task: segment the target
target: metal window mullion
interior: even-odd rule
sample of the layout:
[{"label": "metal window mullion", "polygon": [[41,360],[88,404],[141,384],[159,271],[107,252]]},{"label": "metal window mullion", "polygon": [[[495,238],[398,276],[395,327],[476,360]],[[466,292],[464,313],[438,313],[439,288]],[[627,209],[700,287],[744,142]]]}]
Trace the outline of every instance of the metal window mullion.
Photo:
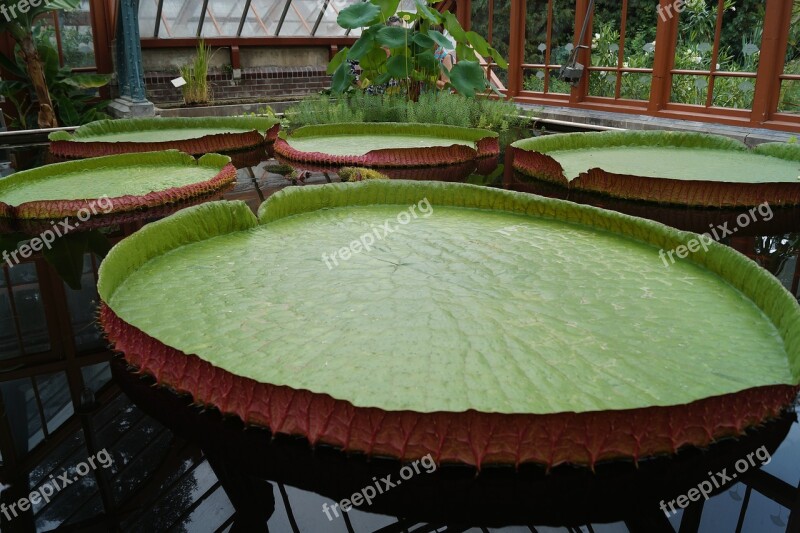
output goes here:
[{"label": "metal window mullion", "polygon": [[311,32],[311,36],[315,36],[318,29],[322,21],[327,8],[329,4],[329,0],[325,0],[321,8],[320,13]]},{"label": "metal window mullion", "polygon": [[202,36],[202,31],[205,19],[206,12],[208,7],[209,0],[203,0],[203,4],[199,18],[199,21],[196,35],[198,38]]},{"label": "metal window mullion", "polygon": [[157,10],[155,20],[155,25],[153,37],[158,38],[160,30],[162,13],[163,13],[163,6],[164,0],[158,0],[157,6]]},{"label": "metal window mullion", "polygon": [[41,400],[41,396],[39,392],[38,384],[36,381],[35,376],[31,376],[30,378],[35,401],[36,403],[42,428],[44,439],[49,439],[49,433],[47,425],[47,420],[44,411],[44,407]]},{"label": "metal window mullion", "polygon": [[275,36],[279,35],[290,6],[292,1],[293,0],[286,0],[284,7],[275,32]]},{"label": "metal window mullion", "polygon": [[251,4],[252,0],[246,0],[246,2],[242,14],[237,32],[236,36],[240,38],[246,21]]}]

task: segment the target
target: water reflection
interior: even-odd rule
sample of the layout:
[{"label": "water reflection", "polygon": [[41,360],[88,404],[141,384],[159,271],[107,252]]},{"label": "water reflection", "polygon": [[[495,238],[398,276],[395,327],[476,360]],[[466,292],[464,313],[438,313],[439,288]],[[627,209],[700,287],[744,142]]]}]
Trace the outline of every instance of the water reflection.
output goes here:
[{"label": "water reflection", "polygon": [[[629,464],[600,465],[597,475],[583,469],[561,468],[548,475],[531,466],[517,472],[503,468],[487,469],[478,476],[471,469],[445,468],[379,496],[368,509],[359,509],[330,522],[321,509],[367,486],[374,479],[397,474],[401,465],[393,461],[350,456],[327,448],[310,449],[305,442],[287,438],[274,439],[263,429],[243,429],[240,423],[190,405],[190,399],[153,387],[108,351],[96,323],[97,267],[108,246],[183,205],[103,220],[50,254],[42,254],[12,268],[4,263],[0,280],[0,481],[12,486],[1,494],[7,506],[105,447],[115,457],[112,468],[95,471],[10,521],[0,512],[2,531],[44,531],[63,526],[76,530],[189,531],[311,531],[463,531],[474,526],[507,530],[608,531],[800,531],[800,509],[797,498],[800,481],[800,426],[792,412],[737,441],[725,441],[705,451],[687,450],[676,457],[645,461],[637,468]],[[797,296],[800,279],[800,213],[782,209],[769,221],[760,221],[724,242],[759,262]],[[288,186],[306,186],[340,181],[332,169],[292,169],[260,153],[240,154],[238,178],[223,198],[243,200],[254,210],[270,195]],[[558,197],[565,193],[511,172],[503,158],[457,168],[404,172],[392,177],[457,181]],[[735,219],[739,212],[688,209],[620,202],[588,195],[571,199],[648,218],[696,232]],[[716,472],[764,445],[773,460],[669,519],[659,509],[660,499],[673,500]],[[43,228],[0,223],[0,243],[11,247]],[[15,156],[14,161],[43,161],[42,150],[29,150]],[[195,202],[220,198],[216,194]]]}]

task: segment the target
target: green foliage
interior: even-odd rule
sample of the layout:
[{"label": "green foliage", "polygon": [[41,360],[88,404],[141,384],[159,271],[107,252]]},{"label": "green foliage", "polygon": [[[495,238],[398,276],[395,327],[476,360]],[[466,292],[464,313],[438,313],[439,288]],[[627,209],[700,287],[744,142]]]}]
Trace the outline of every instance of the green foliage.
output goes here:
[{"label": "green foliage", "polygon": [[366,95],[358,91],[346,96],[319,96],[306,98],[289,108],[285,114],[286,120],[294,127],[316,124],[366,122],[415,122],[490,129],[499,132],[507,131],[511,127],[526,125],[529,120],[514,103],[488,98],[470,98],[463,95],[440,91],[423,93],[416,102],[408,101],[403,95]]},{"label": "green foliage", "polygon": [[[489,89],[489,83],[476,55],[491,57],[501,68],[507,68],[506,60],[477,33],[465,31],[451,12],[440,13],[430,7],[430,0],[415,0],[416,13],[397,13],[405,23],[405,27],[386,25],[387,19],[394,15],[399,5],[398,0],[369,0],[351,5],[340,12],[337,21],[341,27],[348,29],[363,28],[361,36],[352,47],[343,49],[333,58],[328,67],[328,73],[332,75],[332,91],[339,94],[351,91],[355,80],[347,60],[359,61],[362,71],[360,88],[365,89],[372,85],[383,85],[393,78],[399,82],[399,92],[406,94],[410,99],[416,99],[423,88],[435,87],[442,74],[450,79],[446,85],[469,97]],[[435,44],[449,50],[455,45],[456,64],[450,71],[432,56]],[[435,28],[442,24],[454,41],[454,44]]]},{"label": "green foliage", "polygon": [[[31,32],[35,19],[41,15],[56,10],[72,10],[77,9],[80,5],[80,0],[50,0],[39,2],[34,7],[33,3],[28,3],[28,10],[23,13],[19,10],[20,0],[0,0],[0,10],[2,10],[2,14],[0,14],[0,32],[8,31],[17,42],[23,39]],[[8,12],[8,16],[4,15]]]},{"label": "green foliage", "polygon": [[206,45],[202,38],[198,43],[196,54],[194,60],[191,64],[182,66],[180,70],[181,76],[185,79],[186,83],[182,88],[182,92],[184,99],[185,105],[201,105],[209,103],[211,96],[210,88],[208,82],[208,70],[210,59],[214,56]]},{"label": "green foliage", "polygon": [[[108,101],[97,101],[96,89],[108,84],[111,76],[94,74],[74,73],[67,67],[60,67],[58,53],[42,33],[37,38],[38,53],[42,62],[48,88],[60,124],[66,126],[77,126],[109,117],[102,111],[108,106]],[[0,95],[4,96],[14,106],[18,116],[15,118],[8,116],[10,127],[24,129],[36,127],[36,115],[33,97],[34,91],[28,76],[25,63],[20,54],[19,45],[16,45],[14,60],[0,56],[0,66],[9,73],[21,80],[0,80]]]}]

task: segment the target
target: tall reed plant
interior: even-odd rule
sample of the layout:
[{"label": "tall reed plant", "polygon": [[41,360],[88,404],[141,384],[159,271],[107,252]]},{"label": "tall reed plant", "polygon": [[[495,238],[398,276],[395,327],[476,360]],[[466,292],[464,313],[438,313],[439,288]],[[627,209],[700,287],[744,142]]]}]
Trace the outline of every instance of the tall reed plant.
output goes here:
[{"label": "tall reed plant", "polygon": [[209,47],[206,46],[204,40],[200,40],[197,49],[194,61],[190,64],[181,67],[181,76],[185,79],[186,83],[182,88],[183,97],[186,105],[208,104],[211,99],[211,94],[208,79],[208,70],[210,61],[213,56]]}]

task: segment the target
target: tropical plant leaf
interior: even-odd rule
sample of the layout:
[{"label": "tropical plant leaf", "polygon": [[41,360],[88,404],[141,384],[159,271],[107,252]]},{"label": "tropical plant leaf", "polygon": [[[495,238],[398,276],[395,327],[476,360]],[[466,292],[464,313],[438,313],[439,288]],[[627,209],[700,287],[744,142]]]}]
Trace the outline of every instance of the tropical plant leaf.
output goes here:
[{"label": "tropical plant leaf", "polygon": [[419,14],[430,22],[438,25],[441,21],[441,17],[438,12],[430,8],[425,0],[415,0],[416,7]]},{"label": "tropical plant leaf", "polygon": [[423,49],[432,49],[436,45],[436,41],[435,41],[429,36],[423,33],[415,33],[412,39],[412,41]]},{"label": "tropical plant leaf", "polygon": [[441,47],[448,50],[453,47],[453,43],[444,35],[440,32],[436,30],[428,30],[427,36],[431,38],[437,44]]},{"label": "tropical plant leaf", "polygon": [[359,60],[367,53],[375,47],[375,34],[378,29],[373,27],[365,30],[357,41],[353,45],[347,57],[351,60]]},{"label": "tropical plant leaf", "polygon": [[485,57],[490,55],[489,46],[486,40],[481,36],[473,31],[465,32],[468,41],[472,46],[480,55]]},{"label": "tropical plant leaf", "polygon": [[379,44],[388,48],[393,49],[407,46],[411,39],[409,35],[410,31],[402,27],[390,26],[384,26],[377,31],[376,36],[376,40]]},{"label": "tropical plant leaf", "polygon": [[450,82],[457,91],[462,94],[469,97],[474,96],[477,91],[482,91],[486,86],[486,80],[483,69],[477,62],[471,61],[459,61],[449,72]]},{"label": "tropical plant leaf", "polygon": [[406,79],[414,69],[413,59],[403,54],[394,54],[387,60],[387,73],[392,77],[399,79]]},{"label": "tropical plant leaf", "polygon": [[489,52],[493,60],[497,65],[499,67],[504,69],[508,69],[508,64],[505,58],[494,48],[490,48]]},{"label": "tropical plant leaf", "polygon": [[468,40],[465,32],[455,16],[451,12],[447,11],[443,13],[444,21],[444,27],[457,42],[467,42]]},{"label": "tropical plant leaf", "polygon": [[354,81],[354,78],[350,72],[349,64],[343,62],[338,66],[333,75],[331,89],[337,93],[343,93],[351,86]]},{"label": "tropical plant leaf", "polygon": [[107,75],[95,74],[73,74],[63,79],[64,83],[71,86],[82,89],[97,88],[105,86],[111,81],[111,77]]},{"label": "tropical plant leaf", "polygon": [[370,0],[370,2],[380,8],[380,19],[383,21],[387,20],[390,16],[394,15],[400,3],[400,0]]},{"label": "tropical plant leaf", "polygon": [[342,28],[349,29],[355,29],[370,25],[374,20],[380,16],[381,12],[381,8],[372,3],[366,2],[359,2],[344,9],[340,12],[337,18],[337,22]]},{"label": "tropical plant leaf", "polygon": [[326,73],[331,76],[336,70],[345,60],[348,56],[350,52],[350,48],[346,47],[343,48],[332,58],[327,67]]}]

